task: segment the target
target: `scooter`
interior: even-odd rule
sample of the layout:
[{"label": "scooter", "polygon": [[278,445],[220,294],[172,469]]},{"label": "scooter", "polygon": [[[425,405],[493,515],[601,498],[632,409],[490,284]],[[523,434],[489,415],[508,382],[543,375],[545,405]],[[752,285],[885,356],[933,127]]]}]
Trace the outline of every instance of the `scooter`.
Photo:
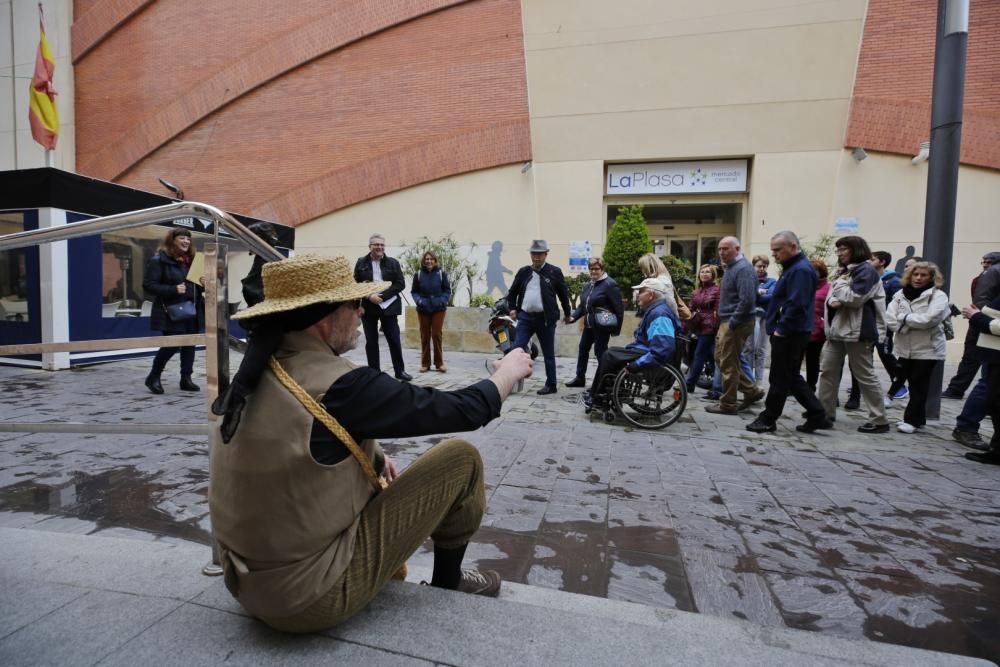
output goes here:
[{"label": "scooter", "polygon": [[[504,356],[514,349],[516,323],[514,319],[510,317],[507,297],[502,297],[495,302],[491,312],[488,327],[489,332],[497,344],[497,348]],[[532,341],[529,346],[529,352],[532,359],[536,358],[538,354],[538,346]]]}]

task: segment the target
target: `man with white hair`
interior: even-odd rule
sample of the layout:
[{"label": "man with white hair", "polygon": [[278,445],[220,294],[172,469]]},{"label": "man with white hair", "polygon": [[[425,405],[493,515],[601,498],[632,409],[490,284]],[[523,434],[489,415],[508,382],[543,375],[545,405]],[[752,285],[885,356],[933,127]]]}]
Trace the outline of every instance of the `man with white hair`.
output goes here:
[{"label": "man with white hair", "polygon": [[771,237],[770,246],[773,258],[783,267],[781,277],[774,286],[773,295],[765,315],[765,327],[771,342],[771,360],[768,390],[764,409],[754,421],[746,426],[747,430],[760,433],[774,431],[790,393],[806,409],[807,422],[796,427],[798,431],[808,433],[832,427],[824,408],[801,374],[800,367],[815,324],[815,294],[818,282],[818,276],[805,254],[801,251],[798,237],[791,231],[782,231]]},{"label": "man with white hair", "polygon": [[389,288],[367,296],[362,323],[366,340],[365,347],[368,365],[377,371],[381,370],[378,333],[380,327],[385,336],[390,352],[395,377],[402,381],[409,381],[413,378],[405,371],[398,318],[403,311],[399,295],[405,288],[405,280],[399,261],[385,254],[385,238],[380,234],[371,234],[369,241],[370,252],[357,260],[354,270],[354,278],[357,283],[389,281]]},{"label": "man with white hair", "polygon": [[646,367],[657,365],[665,365],[672,362],[676,346],[675,336],[681,327],[681,323],[674,311],[667,304],[665,286],[658,278],[648,278],[632,288],[638,290],[637,300],[642,314],[642,319],[634,334],[636,340],[625,347],[614,347],[607,349],[600,359],[598,368],[590,390],[584,395],[584,404],[588,409],[593,407],[593,397],[599,392],[602,378],[609,373],[616,373],[627,364],[631,371],[637,372]]},{"label": "man with white hair", "polygon": [[[764,398],[765,392],[757,387],[741,368],[739,356],[748,337],[753,334],[758,281],[754,269],[741,253],[739,240],[731,235],[720,240],[718,246],[719,256],[725,270],[720,288],[719,317],[721,323],[716,337],[715,360],[722,377],[722,392],[719,404],[706,406],[706,412],[718,414],[737,415],[738,411]],[[741,390],[744,394],[744,401],[737,405],[737,395]]]}]

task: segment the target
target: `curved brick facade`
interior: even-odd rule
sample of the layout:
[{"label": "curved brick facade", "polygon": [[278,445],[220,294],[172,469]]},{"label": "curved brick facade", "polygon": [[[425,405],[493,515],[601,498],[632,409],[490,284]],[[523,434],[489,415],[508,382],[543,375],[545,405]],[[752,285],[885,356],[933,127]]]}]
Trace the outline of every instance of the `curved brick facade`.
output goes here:
[{"label": "curved brick facade", "polygon": [[[530,148],[520,6],[516,0],[342,1],[331,11],[329,2],[305,1],[292,5],[259,1],[184,3],[91,2],[74,26],[74,43],[81,43],[77,64],[77,163],[79,172],[153,190],[160,175],[182,184],[188,198],[205,200],[232,210],[260,211],[285,223],[297,224],[364,199],[450,175],[530,159]],[[212,38],[223,25],[228,39]]]},{"label": "curved brick facade", "polygon": [[[846,144],[872,150],[915,155],[921,141],[929,140],[937,5],[936,0],[869,0],[868,10],[855,84]],[[967,56],[961,160],[967,164],[1000,169],[1000,2],[971,2]]]}]

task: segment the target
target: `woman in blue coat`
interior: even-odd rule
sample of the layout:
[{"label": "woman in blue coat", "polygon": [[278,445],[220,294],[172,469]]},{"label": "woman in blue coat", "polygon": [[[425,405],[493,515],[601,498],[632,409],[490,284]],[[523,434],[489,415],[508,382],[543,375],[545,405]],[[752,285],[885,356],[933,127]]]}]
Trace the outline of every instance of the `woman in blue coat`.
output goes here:
[{"label": "woman in blue coat", "polygon": [[446,312],[451,295],[451,289],[447,275],[438,265],[437,257],[433,252],[428,251],[423,254],[420,270],[414,275],[411,290],[416,305],[420,327],[421,347],[421,372],[429,372],[432,360],[431,345],[433,341],[433,359],[436,370],[442,373],[446,372],[443,356],[442,330]]},{"label": "woman in blue coat", "polygon": [[[586,387],[586,370],[589,360],[589,353],[592,346],[598,363],[606,350],[611,336],[620,334],[624,312],[624,307],[619,287],[616,282],[607,275],[603,259],[599,257],[591,257],[587,266],[591,280],[583,289],[578,306],[571,315],[571,323],[584,318],[584,328],[580,339],[576,375],[572,381],[565,383],[569,387]],[[612,312],[617,320],[617,326],[612,329],[600,327],[595,318],[598,309]]]},{"label": "woman in blue coat", "polygon": [[[151,313],[151,329],[167,335],[197,334],[203,328],[203,317],[198,286],[186,279],[195,254],[190,231],[182,228],[173,228],[165,236],[156,255],[146,265],[143,282],[143,289],[154,297]],[[199,386],[193,383],[191,378],[195,353],[195,346],[161,347],[153,359],[152,368],[144,383],[153,394],[165,393],[159,378],[169,360],[179,349],[181,358],[180,389],[187,391],[200,391]],[[182,304],[182,302],[190,302],[188,310],[193,316],[168,311],[168,307]]]}]

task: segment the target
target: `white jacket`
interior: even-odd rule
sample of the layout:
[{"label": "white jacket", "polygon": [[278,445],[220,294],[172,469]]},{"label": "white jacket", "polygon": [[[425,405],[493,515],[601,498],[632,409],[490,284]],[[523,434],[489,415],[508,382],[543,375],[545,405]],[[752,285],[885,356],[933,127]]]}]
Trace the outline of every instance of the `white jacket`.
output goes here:
[{"label": "white jacket", "polygon": [[949,314],[949,299],[946,293],[933,287],[922,293],[911,302],[904,295],[904,290],[900,289],[895,295],[887,310],[886,319],[889,328],[895,332],[893,352],[896,356],[909,359],[942,360],[946,358],[946,341],[942,327],[942,323]]}]

